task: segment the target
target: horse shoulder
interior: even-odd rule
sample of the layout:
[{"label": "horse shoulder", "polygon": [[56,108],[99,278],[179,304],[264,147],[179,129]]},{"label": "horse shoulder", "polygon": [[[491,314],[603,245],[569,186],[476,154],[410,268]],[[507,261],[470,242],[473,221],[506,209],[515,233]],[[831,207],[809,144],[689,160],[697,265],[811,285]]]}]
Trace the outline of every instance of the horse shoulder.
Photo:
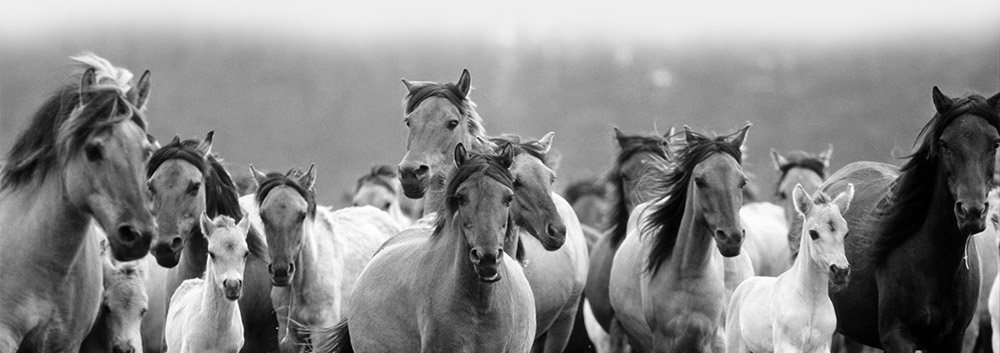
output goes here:
[{"label": "horse shoulder", "polygon": [[[620,245],[613,258],[609,285],[609,298],[617,318],[626,332],[647,349],[651,346],[652,334],[645,318],[643,303],[645,293],[644,288],[648,284],[649,276],[645,270],[646,251],[650,246],[651,237],[640,237],[640,228],[631,227]],[[640,210],[637,205],[636,210]]]}]

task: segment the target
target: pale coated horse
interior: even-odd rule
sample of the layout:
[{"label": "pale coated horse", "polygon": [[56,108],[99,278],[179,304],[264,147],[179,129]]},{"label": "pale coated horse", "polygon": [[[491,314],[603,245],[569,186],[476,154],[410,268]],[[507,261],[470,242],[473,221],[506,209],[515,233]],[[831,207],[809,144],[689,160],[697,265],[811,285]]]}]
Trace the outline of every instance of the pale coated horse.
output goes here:
[{"label": "pale coated horse", "polygon": [[[1000,352],[1000,263],[998,263],[997,271],[998,273],[994,280],[991,290],[989,292],[988,308],[991,318],[992,330],[992,346],[993,352]],[[999,253],[1000,251],[1000,236],[996,240],[996,248]],[[995,220],[993,224],[997,224]]]},{"label": "pale coated horse", "polygon": [[143,110],[149,94],[149,72],[144,73],[137,83],[131,82],[132,74],[93,54],[85,54],[72,58],[82,67],[78,83],[64,86],[48,98],[13,144],[0,177],[0,283],[0,353],[12,353],[16,351],[77,352],[95,319],[101,306],[103,262],[93,224],[107,231],[110,250],[114,258],[124,261],[138,259],[146,254],[157,229],[148,208],[141,168],[152,149],[145,133],[146,125]]},{"label": "pale coated horse", "polygon": [[402,192],[402,187],[394,169],[387,165],[380,165],[372,168],[370,172],[358,179],[355,189],[355,193],[352,199],[353,206],[373,206],[389,214],[402,229],[410,227],[414,220],[410,215],[403,210],[402,203],[405,198]]},{"label": "pale coated horse", "polygon": [[[80,349],[80,353],[125,353],[144,352],[141,334],[141,323],[147,312],[149,302],[145,285],[145,259],[127,262],[117,262],[106,251],[104,257],[102,304],[96,321]],[[93,234],[100,238],[102,250],[107,251],[107,242],[104,233],[98,229]]]},{"label": "pale coated horse", "polygon": [[[408,126],[407,153],[398,166],[405,196],[412,198],[425,198],[425,210],[433,212],[442,207],[445,178],[454,167],[450,157],[457,144],[462,143],[476,153],[492,153],[482,123],[482,118],[475,112],[475,104],[468,98],[471,87],[471,81],[468,70],[464,70],[457,83],[414,82],[402,81],[409,92],[404,100],[404,122]],[[574,311],[586,277],[586,241],[572,208],[561,196],[552,193],[552,201],[562,218],[563,227],[546,227],[542,229],[551,238],[566,238],[562,247],[549,248],[538,245],[546,245],[527,234],[519,235],[526,247],[525,265],[547,262],[539,257],[578,259],[557,268],[547,269],[542,267],[527,274],[532,290],[536,297],[536,311],[539,315],[537,336],[545,335],[544,352],[562,352],[572,331],[573,317],[565,315]],[[547,271],[561,270],[565,266],[572,266],[574,272],[566,275],[574,281],[538,282],[532,274]]]},{"label": "pale coated horse", "polygon": [[1000,254],[997,250],[996,243],[1000,237],[996,223],[1000,218],[998,211],[1000,207],[1000,189],[995,188],[990,191],[987,201],[989,205],[986,229],[982,232],[974,235],[972,241],[976,246],[980,261],[981,275],[980,292],[977,304],[976,314],[966,329],[963,346],[962,353],[985,352],[991,344],[990,331],[997,332],[998,327],[992,324],[989,309],[990,293],[995,284],[998,273],[998,263],[1000,263]]},{"label": "pale coated horse", "polygon": [[535,313],[532,292],[519,263],[505,251],[516,239],[512,210],[515,197],[514,178],[508,170],[512,162],[512,151],[507,149],[498,156],[468,154],[461,143],[455,147],[454,160],[457,165],[446,186],[444,207],[439,209],[434,228],[415,227],[398,234],[373,257],[358,280],[346,319],[333,331],[334,335],[317,345],[316,352],[529,352],[535,336]]},{"label": "pale coated horse", "polygon": [[775,192],[775,196],[784,210],[784,215],[788,231],[787,238],[787,243],[791,250],[792,259],[798,254],[799,236],[801,232],[801,221],[794,209],[793,203],[790,197],[795,185],[802,185],[805,191],[811,195],[819,189],[826,177],[833,151],[833,146],[829,144],[826,150],[818,154],[813,154],[802,151],[794,151],[782,153],[771,148],[771,157],[773,165],[778,175]]},{"label": "pale coated horse", "polygon": [[[169,300],[178,286],[185,280],[203,276],[208,255],[208,242],[202,232],[197,216],[204,212],[211,218],[224,215],[234,219],[259,218],[251,212],[242,209],[236,187],[230,175],[215,155],[211,152],[215,133],[210,131],[203,140],[182,140],[175,136],[172,141],[153,153],[146,168],[149,190],[152,196],[159,232],[150,251],[159,265],[170,268],[164,298]],[[246,263],[244,292],[239,301],[242,311],[245,338],[244,353],[257,352],[272,352],[278,350],[277,320],[272,307],[271,287],[269,279],[267,245],[258,227],[250,228],[247,242],[251,253]]]},{"label": "pale coated horse", "polygon": [[262,174],[251,166],[250,170],[258,186],[254,196],[269,249],[273,307],[277,308],[281,350],[287,352],[306,350],[310,342],[317,341],[316,333],[304,331],[300,328],[319,327],[332,327],[344,317],[346,304],[350,299],[354,284],[374,252],[386,240],[401,229],[394,220],[383,211],[370,206],[345,208],[337,211],[324,207],[317,207],[314,188],[316,177],[315,165],[303,173],[295,168],[285,173]]},{"label": "pale coated horse", "polygon": [[580,221],[581,225],[594,229],[598,234],[604,231],[608,225],[608,215],[611,209],[611,206],[608,199],[608,184],[605,180],[594,178],[589,178],[576,181],[567,186],[564,192],[565,198],[573,208]]},{"label": "pale coated horse", "polygon": [[740,284],[729,303],[727,318],[727,331],[726,352],[731,353],[767,352],[786,353],[796,352],[825,353],[830,352],[832,336],[835,331],[837,319],[829,295],[830,289],[835,290],[848,284],[850,269],[844,250],[844,238],[848,233],[847,223],[842,216],[842,211],[847,211],[854,193],[853,185],[832,200],[822,192],[818,192],[811,198],[801,185],[796,185],[792,193],[793,205],[796,211],[804,220],[800,246],[801,252],[790,269],[776,277],[753,277]]},{"label": "pale coated horse", "polygon": [[244,344],[244,327],[238,300],[243,291],[243,276],[246,262],[250,254],[247,242],[250,225],[249,220],[245,217],[238,223],[228,216],[219,216],[213,221],[203,212],[200,217],[200,227],[208,242],[208,255],[204,277],[185,280],[177,289],[171,298],[166,324],[167,353],[189,353],[204,352],[231,353],[238,352]]},{"label": "pale coated horse", "polygon": [[[743,196],[742,190],[747,181],[742,169],[742,147],[749,125],[730,135],[711,138],[685,129],[684,134],[687,144],[675,155],[676,165],[667,175],[658,202],[651,204],[649,213],[642,213],[636,225],[630,220],[627,234],[614,257],[609,286],[610,300],[617,318],[630,339],[633,350],[662,352],[720,352],[724,345],[722,334],[727,291],[724,258],[739,256],[744,233],[738,216]],[[641,210],[637,206],[633,216]]]}]

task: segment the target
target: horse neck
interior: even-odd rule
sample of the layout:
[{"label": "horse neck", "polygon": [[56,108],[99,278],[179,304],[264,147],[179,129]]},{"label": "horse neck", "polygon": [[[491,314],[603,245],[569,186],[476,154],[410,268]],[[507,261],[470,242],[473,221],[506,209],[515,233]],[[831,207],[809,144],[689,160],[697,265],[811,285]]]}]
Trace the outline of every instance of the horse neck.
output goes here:
[{"label": "horse neck", "polygon": [[[313,284],[317,284],[321,281],[324,274],[321,267],[327,262],[319,261],[320,257],[328,257],[343,258],[334,253],[324,253],[324,251],[338,251],[341,247],[335,246],[330,249],[325,249],[321,247],[320,240],[315,228],[320,225],[318,218],[322,216],[319,210],[317,214],[303,222],[303,239],[302,246],[295,260],[297,273],[293,278],[292,289],[301,295],[310,293],[311,288]],[[340,234],[332,233],[333,243],[338,241]],[[340,265],[338,269],[330,269],[338,272],[344,266]],[[334,282],[339,285],[339,280]]]},{"label": "horse neck", "polygon": [[66,276],[88,238],[92,217],[72,204],[65,195],[62,173],[53,170],[40,184],[29,184],[20,189],[7,192],[0,200],[14,204],[18,210],[26,210],[26,212],[9,221],[27,225],[26,227],[16,227],[20,233],[17,237],[33,237],[32,243],[41,239],[44,245],[33,248],[40,254],[31,254],[37,259],[49,262],[46,268]]},{"label": "horse neck", "polygon": [[713,233],[705,222],[694,199],[694,191],[692,187],[688,187],[685,209],[678,231],[677,238],[673,251],[670,262],[680,274],[701,274],[708,270],[714,258],[712,253],[714,242]]},{"label": "horse neck", "polygon": [[208,259],[208,240],[202,233],[199,227],[194,227],[185,240],[180,259],[180,263],[177,267],[181,273],[181,278],[185,279],[202,277],[206,272],[207,268],[206,264]]},{"label": "horse neck", "polygon": [[827,297],[829,289],[829,274],[828,270],[815,262],[812,256],[813,241],[810,236],[806,234],[805,227],[802,227],[803,231],[800,237],[799,252],[788,272],[794,279],[792,283],[793,287],[801,293],[810,298]]},{"label": "horse neck", "polygon": [[223,291],[216,283],[216,277],[213,264],[208,260],[205,266],[206,270],[202,287],[202,307],[200,313],[201,318],[198,322],[204,325],[204,332],[208,332],[215,333],[228,331],[231,325],[234,312],[237,308],[237,301],[232,301],[227,299]]}]

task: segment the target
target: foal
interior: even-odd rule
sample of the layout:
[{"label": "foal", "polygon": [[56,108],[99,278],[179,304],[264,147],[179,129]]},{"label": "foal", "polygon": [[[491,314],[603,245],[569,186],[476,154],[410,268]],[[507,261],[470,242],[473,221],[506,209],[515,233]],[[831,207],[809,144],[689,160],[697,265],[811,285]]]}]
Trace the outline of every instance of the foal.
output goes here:
[{"label": "foal", "polygon": [[847,190],[832,200],[820,191],[815,198],[809,196],[801,185],[797,185],[793,192],[794,209],[804,218],[800,243],[801,252],[790,269],[777,277],[754,277],[745,281],[737,288],[729,305],[727,323],[727,352],[829,352],[837,321],[832,302],[829,297],[829,282],[833,282],[834,290],[847,285],[850,271],[844,251],[844,238],[848,232],[847,224],[841,214],[848,209],[854,194],[854,185],[849,183]]},{"label": "foal", "polygon": [[200,218],[200,226],[208,241],[208,257],[204,279],[197,278],[186,280],[177,289],[171,298],[166,325],[167,353],[218,352],[235,353],[242,348],[244,341],[244,330],[239,306],[236,302],[242,293],[244,269],[249,250],[246,240],[250,224],[246,216],[237,224],[228,216],[219,216],[213,222],[203,212]]}]

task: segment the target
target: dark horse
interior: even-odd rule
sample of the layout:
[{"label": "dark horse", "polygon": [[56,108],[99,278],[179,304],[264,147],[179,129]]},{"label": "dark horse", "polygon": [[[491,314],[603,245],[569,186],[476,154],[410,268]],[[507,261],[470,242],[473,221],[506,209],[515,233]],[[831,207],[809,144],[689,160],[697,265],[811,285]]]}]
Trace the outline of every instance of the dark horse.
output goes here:
[{"label": "dark horse", "polygon": [[[245,212],[240,208],[236,187],[230,175],[211,151],[213,136],[211,131],[204,140],[181,140],[177,137],[154,153],[147,165],[148,183],[159,228],[159,235],[155,237],[151,251],[159,265],[170,269],[167,280],[166,296],[168,303],[175,290],[186,279],[201,278],[205,272],[208,254],[208,241],[198,224],[197,216],[205,213],[212,218],[222,215],[241,220]],[[256,229],[251,228],[247,238],[250,254],[246,262],[244,291],[239,300],[244,325],[245,343],[241,352],[277,352],[277,319],[272,308],[270,295],[271,291],[266,242]]]},{"label": "dark horse", "polygon": [[863,344],[883,348],[889,353],[910,352],[919,349],[929,352],[957,352],[961,351],[964,331],[974,314],[980,287],[978,252],[969,242],[971,235],[983,231],[986,225],[987,195],[990,189],[996,151],[1000,143],[1000,118],[997,111],[1000,94],[987,99],[977,94],[955,99],[945,96],[935,86],[932,99],[938,112],[923,129],[917,139],[916,150],[901,169],[885,164],[870,162],[851,163],[830,177],[821,190],[829,194],[838,194],[852,182],[857,188],[857,194],[845,216],[851,231],[846,240],[847,257],[853,269],[848,288],[831,294],[837,315],[838,331]]}]

